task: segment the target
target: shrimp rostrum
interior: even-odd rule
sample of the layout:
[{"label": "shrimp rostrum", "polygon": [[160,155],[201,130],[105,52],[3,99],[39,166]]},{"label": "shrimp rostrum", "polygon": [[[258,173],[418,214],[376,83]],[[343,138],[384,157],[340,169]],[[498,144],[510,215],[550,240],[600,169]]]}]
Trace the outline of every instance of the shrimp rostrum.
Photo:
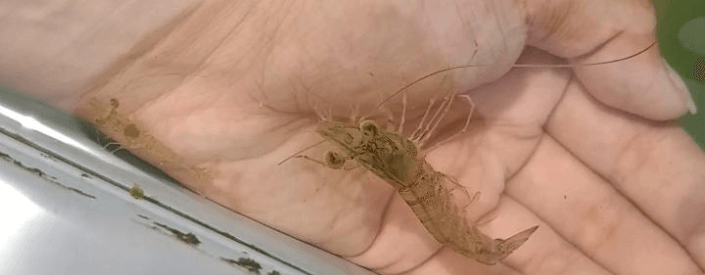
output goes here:
[{"label": "shrimp rostrum", "polygon": [[[539,226],[534,226],[506,239],[494,239],[482,233],[473,225],[469,224],[465,217],[465,210],[452,197],[453,191],[463,187],[451,178],[435,170],[425,159],[419,150],[444,115],[456,94],[446,97],[430,121],[424,126],[422,120],[417,130],[408,138],[401,135],[401,131],[390,131],[382,129],[372,120],[363,120],[359,126],[341,122],[327,121],[320,124],[316,131],[328,141],[336,145],[340,152],[326,151],[324,163],[331,168],[341,168],[347,160],[354,160],[394,187],[411,208],[427,230],[438,242],[451,248],[457,252],[484,264],[495,264],[521,246]],[[471,120],[468,115],[463,132]],[[466,97],[471,105],[470,98]]]}]

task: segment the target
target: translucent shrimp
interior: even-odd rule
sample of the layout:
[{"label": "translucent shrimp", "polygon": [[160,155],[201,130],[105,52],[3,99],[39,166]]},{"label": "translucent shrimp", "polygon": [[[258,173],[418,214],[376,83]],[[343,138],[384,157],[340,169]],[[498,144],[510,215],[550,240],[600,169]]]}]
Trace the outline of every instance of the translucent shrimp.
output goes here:
[{"label": "translucent shrimp", "polygon": [[[440,103],[433,115],[429,113],[434,102],[431,102],[416,130],[408,137],[403,136],[402,131],[406,107],[406,93],[404,96],[401,122],[397,130],[382,130],[373,120],[362,120],[358,125],[325,119],[318,126],[316,132],[338,148],[338,152],[332,151],[326,152],[324,161],[319,161],[306,156],[297,154],[284,160],[280,164],[294,157],[307,159],[334,169],[343,168],[346,161],[354,160],[373,173],[394,187],[410,207],[430,234],[439,242],[468,257],[485,264],[492,265],[506,257],[525,243],[539,226],[533,226],[505,239],[496,239],[485,235],[467,221],[464,206],[458,205],[459,200],[473,201],[465,189],[453,179],[434,169],[426,160],[420,149],[444,118],[455,98],[462,97],[466,99],[471,108],[462,130],[455,135],[464,132],[468,127],[474,107],[471,99],[465,95],[457,95],[452,92]],[[432,76],[452,70],[474,67],[486,67],[482,65],[469,65],[446,68],[429,74],[412,82],[393,93],[379,104],[375,109],[414,84]],[[516,64],[512,67],[562,67],[585,66],[606,64],[628,59],[643,53],[656,44],[654,43],[645,49],[635,54],[616,60],[586,64],[546,65]],[[467,198],[456,199],[457,194],[461,194]]]},{"label": "translucent shrimp", "polygon": [[[470,225],[465,218],[464,208],[457,203],[452,194],[454,190],[462,187],[452,179],[437,171],[425,160],[425,156],[419,154],[419,149],[445,115],[455,95],[447,97],[427,124],[420,124],[417,130],[408,138],[402,136],[400,132],[383,130],[370,120],[362,121],[359,126],[339,122],[327,121],[320,124],[316,131],[328,141],[336,145],[340,149],[340,153],[331,151],[327,152],[324,161],[329,168],[341,168],[346,160],[354,160],[393,186],[410,207],[431,235],[439,242],[468,257],[485,264],[495,264],[521,246],[539,226],[534,226],[506,239],[494,239],[480,232],[474,225]],[[468,115],[465,128],[471,119]],[[467,192],[462,193],[471,200]]]}]

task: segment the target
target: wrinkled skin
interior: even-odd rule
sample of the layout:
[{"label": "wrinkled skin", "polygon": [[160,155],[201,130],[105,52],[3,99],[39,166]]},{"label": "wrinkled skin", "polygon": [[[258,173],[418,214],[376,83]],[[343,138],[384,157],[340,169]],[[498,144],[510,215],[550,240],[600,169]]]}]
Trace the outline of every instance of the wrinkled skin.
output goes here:
[{"label": "wrinkled skin", "polygon": [[[575,62],[595,62],[623,57],[643,49],[654,41],[654,14],[648,0],[487,1],[471,0],[438,4],[434,1],[214,1],[200,6],[154,33],[104,74],[96,78],[74,110],[91,121],[106,114],[111,97],[121,102],[117,111],[178,156],[178,161],[136,145],[128,148],[203,195],[223,205],[382,274],[700,274],[705,266],[705,156],[681,129],[662,120],[674,119],[687,109],[685,95],[669,77],[656,48],[630,60],[607,65],[569,69],[532,68],[508,70],[527,44],[536,47],[524,51],[520,63],[560,63],[559,56]],[[484,266],[441,247],[428,234],[391,187],[362,168],[349,171],[332,170],[301,158],[276,165],[287,156],[321,139],[313,131],[318,121],[317,112],[349,117],[357,105],[362,112],[382,113],[372,107],[393,91],[429,72],[460,64],[482,64],[491,66],[455,72],[423,81],[409,91],[408,117],[420,118],[430,99],[445,94],[449,84],[472,97],[478,110],[468,132],[430,152],[427,159],[436,169],[454,177],[471,191],[482,194],[468,209],[467,219],[480,224],[480,230],[499,239],[537,223],[540,227],[527,243],[496,266]],[[443,126],[459,124],[469,108],[456,107]],[[315,159],[331,146],[324,145],[305,152]],[[120,142],[127,143],[120,130],[102,128]],[[400,96],[390,101],[392,114],[399,117]]]}]

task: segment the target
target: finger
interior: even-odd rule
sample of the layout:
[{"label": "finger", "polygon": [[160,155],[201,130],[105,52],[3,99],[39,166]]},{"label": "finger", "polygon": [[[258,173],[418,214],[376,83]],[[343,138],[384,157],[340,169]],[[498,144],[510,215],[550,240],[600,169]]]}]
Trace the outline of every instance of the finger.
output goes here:
[{"label": "finger", "polygon": [[683,130],[670,124],[658,124],[628,115],[600,104],[584,92],[584,88],[577,81],[572,81],[567,88],[566,94],[547,123],[546,128],[549,134],[589,167],[606,179],[620,192],[626,196],[643,212],[684,246],[701,268],[705,267],[705,168],[705,155]]},{"label": "finger", "polygon": [[[618,59],[637,53],[656,41],[655,29],[656,21],[653,5],[647,0],[625,1],[603,0],[562,0],[558,1],[534,0],[527,3],[530,26],[528,43],[562,57],[571,58],[574,63],[591,63]],[[680,78],[662,59],[656,46],[631,59],[608,64],[592,66],[576,66],[575,71],[578,78],[583,82],[590,94],[607,105],[648,118],[657,120],[672,119],[682,114],[685,110],[696,111],[694,103],[686,87]]]},{"label": "finger", "polygon": [[528,209],[509,196],[503,196],[498,206],[491,215],[496,218],[478,228],[483,232],[487,232],[490,237],[506,238],[530,226],[539,225],[538,230],[531,235],[527,242],[502,261],[502,263],[524,274],[530,275],[561,274],[583,274],[598,275],[611,273],[593,261],[552,229],[551,224],[546,223]]},{"label": "finger", "polygon": [[[567,274],[610,274],[566,241],[559,235],[550,230],[550,225],[543,223],[539,218],[532,215],[530,211],[515,203],[511,206],[505,197],[492,198],[496,189],[502,190],[503,186],[499,187],[497,181],[503,181],[505,177],[514,173],[516,166],[510,167],[498,165],[496,159],[488,160],[480,157],[466,162],[460,161],[455,165],[462,164],[467,167],[459,175],[460,183],[475,183],[479,186],[473,186],[474,190],[481,190],[480,199],[474,201],[467,209],[467,219],[472,222],[477,221],[477,213],[483,213],[484,217],[479,219],[482,232],[493,238],[505,238],[531,226],[539,224],[539,230],[530,237],[529,241],[505,259],[504,263],[525,274]],[[490,142],[483,144],[490,148],[497,148],[499,144],[516,143],[516,149],[535,148],[529,145],[535,140],[530,138],[523,142],[512,140],[496,133],[488,133]],[[498,150],[497,158],[508,157],[511,149]],[[482,221],[490,219],[487,225]],[[437,158],[436,163],[443,164]],[[442,262],[448,259],[437,259]]]},{"label": "finger", "polygon": [[380,274],[437,274],[442,275],[449,274],[502,274],[513,275],[519,273],[501,264],[492,266],[485,265],[457,253],[447,247],[442,247],[428,232],[399,195],[394,195],[388,209],[385,213],[385,219],[379,233],[370,248],[360,255],[346,258],[354,263],[367,267]]},{"label": "finger", "polygon": [[507,193],[532,211],[578,249],[605,268],[616,274],[699,274],[699,269],[679,244],[644,215],[631,203],[598,175],[591,171],[548,135],[542,139],[535,153],[526,165],[508,184]]},{"label": "finger", "polygon": [[563,239],[537,217],[528,210],[509,197],[503,197],[498,206],[490,215],[496,217],[479,227],[482,232],[492,237],[505,238],[514,234],[532,225],[539,224],[539,230],[534,233],[525,244],[496,265],[484,265],[459,254],[446,247],[442,249],[426,262],[405,274],[525,274],[529,275],[536,274],[583,274],[598,275],[611,273],[600,266]]},{"label": "finger", "polygon": [[[654,47],[641,54],[627,60],[603,65],[575,67],[576,76],[585,84],[590,94],[605,104],[646,118],[657,120],[675,119],[689,109],[692,114],[696,112],[695,104],[689,91],[680,77],[661,57],[658,48]],[[626,38],[612,40],[588,58],[576,62],[580,63],[613,59],[618,55],[628,55],[628,49],[638,49],[638,45],[647,45],[649,41],[654,41],[655,36],[649,36],[639,39]]]}]

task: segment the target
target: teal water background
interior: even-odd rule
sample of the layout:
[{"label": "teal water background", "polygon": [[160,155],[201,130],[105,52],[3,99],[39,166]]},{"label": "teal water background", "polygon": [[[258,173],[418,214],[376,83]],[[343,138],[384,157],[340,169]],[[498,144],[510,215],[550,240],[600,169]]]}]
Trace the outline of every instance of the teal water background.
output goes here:
[{"label": "teal water background", "polygon": [[658,19],[657,31],[659,46],[662,54],[671,66],[680,74],[690,91],[699,110],[696,115],[686,115],[678,121],[705,151],[705,81],[697,81],[694,75],[697,59],[705,59],[705,0],[654,0]]}]

